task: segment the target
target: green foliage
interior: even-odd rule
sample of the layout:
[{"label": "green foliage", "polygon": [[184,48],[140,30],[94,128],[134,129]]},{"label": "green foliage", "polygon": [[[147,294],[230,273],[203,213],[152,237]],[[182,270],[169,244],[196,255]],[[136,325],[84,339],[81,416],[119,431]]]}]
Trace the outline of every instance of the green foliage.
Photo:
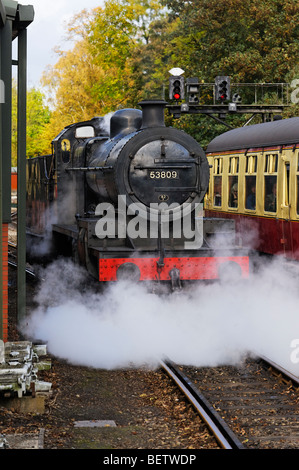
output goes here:
[{"label": "green foliage", "polygon": [[190,36],[190,31],[203,32],[197,47],[197,57],[199,61],[199,69],[205,81],[213,80],[216,75],[229,75],[237,82],[283,82],[286,74],[298,61],[298,38],[299,28],[298,24],[299,6],[297,0],[193,0],[189,2],[183,2],[179,0],[165,0],[167,6],[171,8],[175,14],[179,15],[182,23],[182,36]]},{"label": "green foliage", "polygon": [[37,89],[33,88],[28,91],[27,98],[27,156],[32,157],[38,154],[42,154],[46,151],[50,149],[49,143],[44,141],[42,138],[42,133],[44,130],[45,126],[49,123],[51,114],[49,108],[44,103],[45,97],[41,91]]},{"label": "green foliage", "polygon": [[[47,124],[49,123],[51,114],[49,108],[44,104],[45,99],[44,94],[39,90],[35,88],[30,88],[27,93],[27,126],[26,151],[27,157],[30,157],[48,152],[50,148],[49,141],[43,138],[43,133]],[[12,166],[17,166],[17,86],[15,82],[13,82],[12,91]]]},{"label": "green foliage", "polygon": [[90,46],[90,51],[94,61],[104,72],[104,76],[92,85],[91,92],[94,98],[103,104],[102,108],[105,113],[119,106],[131,106],[139,101],[140,95],[138,88],[142,80],[143,72],[134,58],[139,56],[143,49],[142,45],[148,44],[149,36],[149,26],[159,13],[160,5],[158,1],[152,0],[107,0],[102,8],[98,8],[94,18],[90,24],[88,41]]}]

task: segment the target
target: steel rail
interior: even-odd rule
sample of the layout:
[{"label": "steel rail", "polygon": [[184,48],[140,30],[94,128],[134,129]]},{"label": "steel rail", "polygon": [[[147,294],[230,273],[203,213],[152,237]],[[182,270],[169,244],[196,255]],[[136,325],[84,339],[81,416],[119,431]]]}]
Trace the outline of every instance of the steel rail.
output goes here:
[{"label": "steel rail", "polygon": [[211,405],[186,375],[181,372],[173,362],[168,359],[164,361],[160,361],[161,366],[181,390],[199,414],[215,437],[219,444],[224,449],[244,449],[243,445],[232,431]]},{"label": "steel rail", "polygon": [[273,361],[267,357],[260,354],[259,358],[268,366],[280,374],[280,375],[285,377],[285,380],[291,381],[294,385],[298,387],[299,385],[299,377],[294,375],[294,374],[284,368]]},{"label": "steel rail", "polygon": [[[37,277],[35,273],[31,270],[29,268],[25,268],[25,272],[29,277],[33,279],[37,279]],[[17,269],[17,262],[16,262],[9,260],[7,264],[15,269]]]},{"label": "steel rail", "polygon": [[[31,270],[29,268],[25,268],[25,273],[32,278],[35,279],[37,278],[36,274]],[[17,269],[17,262],[12,260],[13,259],[9,259],[8,261],[8,265],[16,269]],[[17,244],[16,244],[12,242],[8,242],[8,247],[15,249],[17,248]],[[11,253],[10,256],[12,256]]]}]

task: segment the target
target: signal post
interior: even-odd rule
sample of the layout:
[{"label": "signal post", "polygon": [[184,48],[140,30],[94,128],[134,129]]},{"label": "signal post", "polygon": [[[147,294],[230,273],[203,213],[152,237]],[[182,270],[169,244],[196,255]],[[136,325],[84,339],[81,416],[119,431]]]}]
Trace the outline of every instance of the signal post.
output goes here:
[{"label": "signal post", "polygon": [[[179,118],[182,114],[203,114],[231,129],[235,128],[225,121],[226,115],[247,114],[251,115],[244,125],[248,124],[258,115],[262,116],[263,122],[274,120],[274,115],[280,115],[288,105],[288,102],[284,103],[284,98],[281,104],[259,104],[256,99],[257,93],[257,89],[266,87],[281,88],[281,96],[287,90],[288,84],[280,83],[282,84],[254,84],[250,83],[238,84],[231,83],[230,77],[222,75],[216,77],[214,83],[199,83],[198,78],[188,78],[185,80],[183,76],[184,70],[176,68],[170,71],[171,75],[175,71],[176,75],[172,75],[169,79],[169,99],[170,103],[166,107],[171,115],[175,118]],[[254,104],[243,104],[241,95],[239,89],[248,89],[253,86],[255,90],[255,100]],[[209,104],[200,104],[200,91],[208,87],[213,90],[213,103]],[[231,92],[234,86],[238,90],[234,93]]]}]

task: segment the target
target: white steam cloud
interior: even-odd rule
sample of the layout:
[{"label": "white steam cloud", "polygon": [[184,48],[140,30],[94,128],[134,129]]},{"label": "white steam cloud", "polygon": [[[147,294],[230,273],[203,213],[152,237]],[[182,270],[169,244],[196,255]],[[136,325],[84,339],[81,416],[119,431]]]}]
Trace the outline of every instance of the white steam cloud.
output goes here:
[{"label": "white steam cloud", "polygon": [[103,120],[101,124],[101,126],[105,132],[109,135],[110,135],[110,122],[112,115],[113,117],[114,112],[111,112],[103,116]]},{"label": "white steam cloud", "polygon": [[299,296],[298,275],[277,260],[263,265],[249,280],[241,280],[232,284],[228,282],[193,287],[186,292],[164,296],[159,296],[149,293],[141,284],[113,283],[102,293],[95,293],[85,285],[87,273],[66,260],[59,260],[48,267],[43,275],[44,279],[37,297],[38,307],[27,320],[23,330],[30,339],[47,342],[49,352],[72,363],[106,369],[147,364],[151,367],[156,367],[160,358],[166,355],[178,363],[200,366],[212,366],[224,364],[239,364],[246,356],[263,354],[299,377]]}]

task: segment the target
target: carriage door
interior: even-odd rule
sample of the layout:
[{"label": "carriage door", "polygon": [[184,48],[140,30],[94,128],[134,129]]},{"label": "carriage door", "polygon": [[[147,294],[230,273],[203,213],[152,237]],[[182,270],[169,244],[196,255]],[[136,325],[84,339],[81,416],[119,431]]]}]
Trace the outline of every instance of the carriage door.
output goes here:
[{"label": "carriage door", "polygon": [[285,253],[292,251],[292,239],[290,217],[291,219],[291,205],[290,182],[290,161],[282,154],[282,160],[283,164],[282,169],[282,202],[281,207],[282,211],[281,230],[281,241],[282,251]]}]

